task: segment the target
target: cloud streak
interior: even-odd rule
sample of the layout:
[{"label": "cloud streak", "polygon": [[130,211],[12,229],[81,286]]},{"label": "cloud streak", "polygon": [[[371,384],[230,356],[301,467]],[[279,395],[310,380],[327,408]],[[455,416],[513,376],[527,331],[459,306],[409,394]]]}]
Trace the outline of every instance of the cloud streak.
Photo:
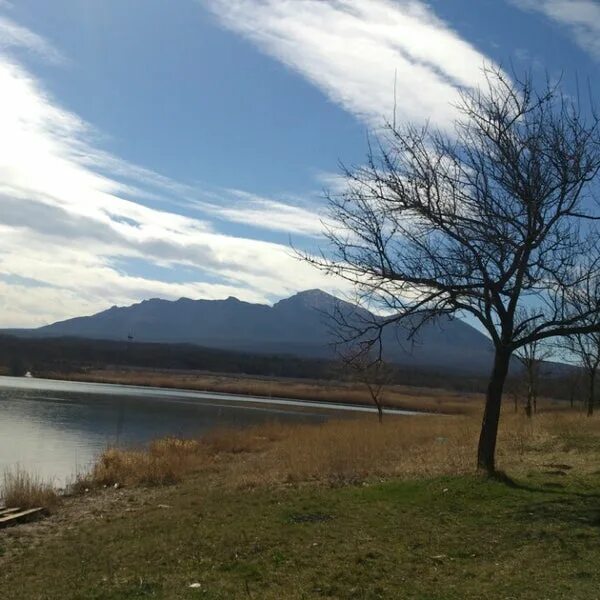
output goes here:
[{"label": "cloud streak", "polygon": [[228,195],[226,201],[219,204],[207,202],[198,202],[192,203],[198,208],[212,215],[228,221],[268,230],[317,237],[322,236],[323,228],[317,206],[299,206],[263,197],[240,190],[226,190]]},{"label": "cloud streak", "polygon": [[223,25],[251,40],[262,50],[296,71],[323,91],[330,99],[375,128],[393,117],[395,84],[395,112],[399,119],[415,122],[431,121],[440,127],[450,127],[456,115],[452,104],[458,101],[458,88],[476,86],[482,82],[482,68],[487,58],[437,17],[427,4],[419,0],[371,0],[367,3],[363,0],[209,0],[209,5]]},{"label": "cloud streak", "polygon": [[[28,29],[22,27],[9,18],[5,16],[0,15],[0,49],[6,49],[17,48],[26,49],[35,53],[50,62],[59,64],[64,62],[64,58],[61,53],[43,38]],[[0,8],[11,5],[0,3]]]},{"label": "cloud streak", "polygon": [[541,13],[550,19],[566,27],[570,32],[580,47],[586,51],[594,58],[600,61],[600,4],[595,0],[511,0],[512,3],[525,10]]}]

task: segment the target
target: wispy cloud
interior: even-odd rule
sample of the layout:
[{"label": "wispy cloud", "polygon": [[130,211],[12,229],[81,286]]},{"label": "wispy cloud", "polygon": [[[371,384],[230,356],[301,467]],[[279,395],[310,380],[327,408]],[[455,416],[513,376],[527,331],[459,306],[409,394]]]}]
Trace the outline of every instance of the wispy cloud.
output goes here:
[{"label": "wispy cloud", "polygon": [[[55,48],[45,39],[26,28],[19,25],[9,18],[5,16],[0,15],[0,49],[19,48],[23,48],[35,52],[43,58],[54,63],[60,63],[64,62],[64,58],[59,51]],[[0,2],[0,8],[11,6],[7,3]]]},{"label": "wispy cloud", "polygon": [[227,192],[226,201],[219,204],[200,201],[193,204],[197,207],[212,215],[229,221],[264,229],[286,233],[292,233],[314,237],[322,235],[323,229],[317,205],[300,206],[260,196],[240,190],[224,190]]},{"label": "wispy cloud", "polygon": [[298,72],[321,89],[333,101],[374,127],[393,117],[395,96],[396,115],[400,119],[420,122],[429,120],[442,127],[451,125],[455,116],[453,103],[458,100],[458,88],[475,86],[482,82],[482,68],[487,58],[439,19],[427,3],[416,0],[209,0],[209,5],[224,25],[255,42],[262,50]]},{"label": "wispy cloud", "polygon": [[[239,204],[229,207],[216,203],[214,190],[204,194],[202,189],[175,181],[111,155],[98,146],[99,134],[78,116],[62,108],[16,58],[1,49],[18,43],[32,49],[48,49],[43,40],[22,28],[0,29],[0,87],[0,326],[29,326],[99,310],[113,304],[127,304],[152,296],[175,298],[182,296],[212,298],[234,295],[249,301],[266,301],[308,287],[332,288],[332,282],[292,256],[287,246],[251,238],[226,235],[218,230],[219,219],[252,221],[256,227],[315,233],[306,213],[289,205],[225,190],[227,198],[236,197]],[[130,260],[173,270],[167,282],[156,276],[140,276],[122,267]],[[180,268],[199,273],[197,282],[176,277]],[[205,201],[201,218],[191,217],[190,203]]]},{"label": "wispy cloud", "polygon": [[600,2],[596,0],[509,0],[514,4],[524,9],[541,13],[558,23],[567,27],[579,45],[596,59],[600,61]]}]

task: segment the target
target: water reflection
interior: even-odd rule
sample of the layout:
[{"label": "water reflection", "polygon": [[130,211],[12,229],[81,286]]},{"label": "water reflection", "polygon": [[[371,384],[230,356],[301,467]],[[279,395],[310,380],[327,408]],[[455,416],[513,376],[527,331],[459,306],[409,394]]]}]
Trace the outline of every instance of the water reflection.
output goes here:
[{"label": "water reflection", "polygon": [[[20,385],[21,389],[0,386],[0,471],[17,464],[61,485],[79,470],[84,470],[103,449],[114,444],[126,446],[143,444],[154,438],[169,435],[186,436],[198,436],[215,427],[231,427],[246,426],[276,420],[290,422],[321,422],[330,417],[333,412],[313,408],[308,410],[298,407],[260,405],[230,402],[224,397],[202,399],[169,397],[168,393],[161,393],[155,396],[144,392],[134,393],[130,390],[125,390],[126,395],[109,395],[104,388],[77,384],[57,385],[53,382],[33,381],[11,381],[1,377],[1,386]],[[75,391],[65,391],[70,387]]]}]

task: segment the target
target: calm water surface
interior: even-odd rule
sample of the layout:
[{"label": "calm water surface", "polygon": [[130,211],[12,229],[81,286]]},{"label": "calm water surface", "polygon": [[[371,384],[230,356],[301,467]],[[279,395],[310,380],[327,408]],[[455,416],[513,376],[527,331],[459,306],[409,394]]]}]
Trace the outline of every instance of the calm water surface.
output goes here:
[{"label": "calm water surface", "polygon": [[322,422],[334,416],[351,415],[366,410],[353,407],[341,407],[334,410],[324,404],[242,397],[232,395],[114,385],[0,377],[0,472],[18,465],[62,486],[78,472],[87,468],[97,455],[109,445],[130,446],[142,445],[155,438],[170,435],[187,437],[198,436],[216,427],[240,427],[272,421],[295,422]]}]

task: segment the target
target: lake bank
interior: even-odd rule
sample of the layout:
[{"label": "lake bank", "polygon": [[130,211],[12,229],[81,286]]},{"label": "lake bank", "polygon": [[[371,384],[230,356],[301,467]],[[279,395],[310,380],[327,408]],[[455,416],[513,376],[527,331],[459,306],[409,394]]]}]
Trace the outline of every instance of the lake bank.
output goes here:
[{"label": "lake bank", "polygon": [[472,476],[477,422],[465,418],[391,419],[381,427],[371,419],[275,428],[271,426],[216,435],[179,482],[169,486],[102,488],[69,500],[48,520],[0,533],[0,584],[8,599],[35,598],[143,598],[317,598],[321,597],[360,598],[577,598],[593,598],[600,578],[593,566],[600,557],[597,541],[597,499],[600,422],[575,415],[540,415],[532,421],[505,414],[500,438],[499,463],[517,482],[512,486]]},{"label": "lake bank", "polygon": [[[108,368],[81,371],[47,372],[40,373],[40,377],[77,381],[191,390],[273,398],[285,398],[309,401],[358,405],[372,407],[372,401],[366,389],[359,384],[343,382],[227,374],[165,370]],[[386,388],[383,399],[384,405],[391,409],[450,414],[466,414],[479,409],[483,396],[479,393],[402,385],[391,385]]]},{"label": "lake bank", "polygon": [[312,403],[243,397],[221,394],[63,381],[0,377],[0,471],[18,464],[27,471],[33,472],[61,487],[79,472],[87,470],[100,453],[108,447],[142,447],[154,439],[167,436],[199,437],[217,428],[237,428],[275,421],[286,423],[322,422],[334,416],[358,414],[362,411],[373,411],[373,407],[334,406]]},{"label": "lake bank", "polygon": [[[287,397],[282,395],[261,395],[257,393],[239,393],[189,387],[172,387],[165,385],[150,386],[151,380],[144,384],[123,383],[116,381],[94,381],[87,379],[48,377],[14,377],[0,376],[0,389],[7,389],[66,393],[162,400],[181,403],[185,402],[208,405],[212,404],[218,407],[240,405],[265,405],[275,413],[282,407],[284,411],[290,409],[329,411],[333,414],[338,412],[377,413],[373,403],[359,402],[354,404],[349,401],[321,401],[308,398]],[[388,406],[387,410],[388,414],[398,416],[420,414],[426,411],[414,411]],[[216,402],[228,404],[214,404]]]}]

